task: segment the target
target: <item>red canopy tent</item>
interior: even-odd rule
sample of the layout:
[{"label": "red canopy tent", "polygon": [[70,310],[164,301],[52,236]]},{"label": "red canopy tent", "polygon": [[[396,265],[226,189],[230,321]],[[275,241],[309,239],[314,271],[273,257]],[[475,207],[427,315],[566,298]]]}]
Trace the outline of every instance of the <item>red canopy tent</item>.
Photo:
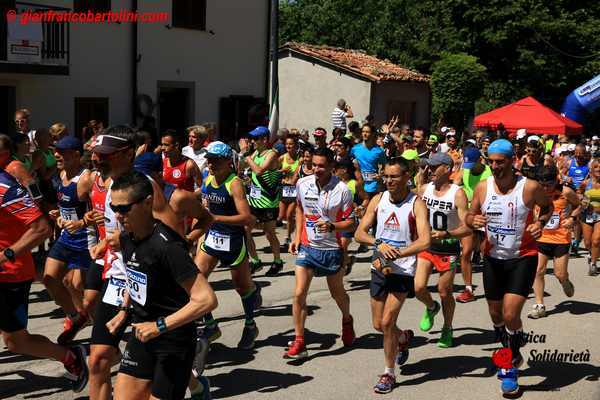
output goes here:
[{"label": "red canopy tent", "polygon": [[559,114],[541,103],[532,97],[527,97],[518,101],[483,114],[476,116],[473,123],[474,127],[479,128],[497,129],[499,124],[503,124],[505,128],[510,134],[514,135],[518,129],[525,128],[528,134],[556,134],[578,135],[583,133],[583,126],[576,122]]}]

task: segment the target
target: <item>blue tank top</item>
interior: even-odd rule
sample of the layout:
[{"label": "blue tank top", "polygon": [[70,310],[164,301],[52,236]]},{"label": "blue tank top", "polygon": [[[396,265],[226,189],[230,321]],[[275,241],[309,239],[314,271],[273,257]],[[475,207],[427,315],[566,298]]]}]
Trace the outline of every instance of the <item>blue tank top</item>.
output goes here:
[{"label": "blue tank top", "polygon": [[[239,179],[233,172],[222,184],[217,186],[216,180],[213,175],[209,175],[203,182],[201,191],[203,200],[207,201],[209,210],[213,215],[233,216],[238,214],[238,212],[233,198],[231,195],[231,184],[235,179]],[[244,235],[244,230],[243,226],[218,223],[213,223],[209,230],[225,234]]]},{"label": "blue tank top", "polygon": [[[65,185],[59,177],[57,194],[58,200],[58,205],[61,217],[65,220],[77,221],[83,219],[85,213],[90,210],[89,201],[82,201],[78,198],[77,191],[77,184],[83,173],[88,170],[83,169],[79,174],[74,177]],[[88,250],[89,247],[95,243],[94,226],[84,227],[72,234],[66,229],[62,230],[59,240],[66,246],[77,251]]]},{"label": "blue tank top", "polygon": [[568,176],[573,179],[573,184],[576,189],[580,186],[587,176],[589,172],[589,166],[587,165],[582,166],[578,166],[576,161],[574,158],[571,162],[568,172]]}]

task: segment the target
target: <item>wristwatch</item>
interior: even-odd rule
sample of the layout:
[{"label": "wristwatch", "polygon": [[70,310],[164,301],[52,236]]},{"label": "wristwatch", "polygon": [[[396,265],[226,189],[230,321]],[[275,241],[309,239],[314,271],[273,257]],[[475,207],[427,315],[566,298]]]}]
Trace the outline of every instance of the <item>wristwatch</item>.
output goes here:
[{"label": "wristwatch", "polygon": [[380,239],[376,239],[374,243],[374,244],[376,248],[381,244],[384,242]]},{"label": "wristwatch", "polygon": [[16,256],[14,250],[13,250],[10,248],[6,248],[3,252],[4,256],[10,261],[13,262],[15,262]]},{"label": "wristwatch", "polygon": [[156,324],[160,334],[161,334],[167,331],[167,326],[164,317],[161,317],[157,319]]}]

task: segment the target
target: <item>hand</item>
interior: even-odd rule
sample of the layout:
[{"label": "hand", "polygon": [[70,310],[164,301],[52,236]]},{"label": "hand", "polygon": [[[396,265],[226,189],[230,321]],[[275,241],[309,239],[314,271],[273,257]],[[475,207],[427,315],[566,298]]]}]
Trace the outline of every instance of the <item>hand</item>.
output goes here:
[{"label": "hand", "polygon": [[55,221],[56,221],[60,214],[59,210],[55,209],[54,210],[50,210],[48,214],[51,219]]},{"label": "hand", "polygon": [[325,233],[333,231],[332,230],[332,226],[333,224],[328,221],[326,221],[320,220],[316,222],[315,226],[317,230],[317,232],[321,233]]},{"label": "hand", "polygon": [[134,330],[135,337],[143,343],[145,343],[159,336],[160,334],[156,322],[144,322],[140,323],[135,323],[131,324]]},{"label": "hand", "polygon": [[296,255],[298,254],[298,250],[300,245],[300,241],[295,239],[290,243],[289,248],[289,252],[294,255]]},{"label": "hand", "polygon": [[438,240],[446,238],[448,236],[447,231],[432,230],[431,237],[432,239],[436,239]]},{"label": "hand", "polygon": [[67,220],[68,221],[64,221],[63,226],[70,234],[74,234],[85,226],[85,224],[83,220],[79,220],[75,221]]},{"label": "hand", "polygon": [[92,222],[97,225],[100,225],[104,223],[104,214],[99,212],[95,210],[91,210],[86,213],[85,214],[84,218]]},{"label": "hand", "polygon": [[364,215],[365,211],[365,207],[361,206],[357,206],[355,210],[355,214],[358,218],[362,218]]},{"label": "hand", "polygon": [[244,138],[241,138],[239,141],[240,154],[245,154],[249,147],[248,139]]},{"label": "hand", "polygon": [[126,322],[127,318],[127,313],[124,311],[119,311],[110,321],[106,323],[106,326],[109,331],[112,335],[116,335],[121,326]]},{"label": "hand", "polygon": [[385,243],[381,243],[377,248],[378,251],[388,260],[394,260],[398,258],[402,257],[402,255],[400,249],[389,245],[389,244]]},{"label": "hand", "polygon": [[562,221],[560,226],[563,228],[569,229],[573,227],[574,225],[575,218],[571,216],[567,218]]},{"label": "hand", "polygon": [[473,217],[472,226],[477,229],[485,226],[487,222],[487,217],[486,217],[482,215],[476,215],[474,216]]},{"label": "hand", "polygon": [[106,242],[101,242],[91,247],[89,251],[90,253],[90,257],[94,260],[96,260],[102,258],[105,252],[106,248]]},{"label": "hand", "polygon": [[538,221],[534,222],[534,223],[527,226],[526,231],[529,232],[534,239],[538,239],[542,234],[542,231],[543,227],[542,222]]},{"label": "hand", "polygon": [[65,221],[61,216],[58,216],[56,220],[56,226],[60,229],[62,229],[64,227]]}]

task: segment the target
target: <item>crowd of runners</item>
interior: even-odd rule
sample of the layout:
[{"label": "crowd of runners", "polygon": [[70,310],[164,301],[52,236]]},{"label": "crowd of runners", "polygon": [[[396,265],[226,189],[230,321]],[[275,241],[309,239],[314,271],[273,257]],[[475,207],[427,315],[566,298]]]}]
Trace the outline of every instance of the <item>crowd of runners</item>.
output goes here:
[{"label": "crowd of runners", "polygon": [[[125,125],[105,127],[92,120],[81,135],[70,134],[62,122],[35,131],[29,126],[30,112],[24,109],[15,112],[16,134],[0,136],[0,332],[9,351],[62,362],[75,393],[88,387],[90,399],[181,399],[189,388],[193,399],[210,399],[209,380],[202,375],[210,344],[221,336],[217,300],[208,278],[217,265],[228,268],[245,317],[238,345],[239,350],[252,350],[260,331],[254,317],[265,295],[252,276],[266,265],[266,276],[275,280],[286,266],[280,254],[287,251],[295,256],[295,287],[291,309],[295,337],[282,352],[284,359],[300,359],[308,356],[304,333],[307,311],[307,297],[313,277],[324,277],[341,314],[341,341],[351,347],[355,339],[350,299],[344,287],[344,276],[351,274],[356,252],[372,255],[370,292],[373,329],[383,333],[384,369],[374,387],[376,393],[390,393],[396,384],[396,366],[407,362],[414,331],[396,324],[405,299],[416,297],[424,306],[419,330],[430,331],[440,310],[443,321],[438,347],[453,347],[453,319],[456,302],[474,302],[473,265],[482,265],[485,296],[497,341],[512,351],[512,367],[498,369],[502,393],[518,392],[518,369],[523,361],[520,351],[525,342],[521,315],[530,292],[535,293],[526,316],[533,319],[545,317],[544,280],[548,261],[553,260],[554,272],[568,298],[576,292],[568,272],[569,256],[585,249],[589,276],[597,276],[600,247],[600,179],[600,138],[535,135],[522,130],[510,134],[503,129],[456,132],[451,126],[431,131],[398,124],[397,118],[377,127],[370,116],[357,123],[350,107],[341,99],[332,115],[333,130],[281,129],[273,136],[266,127],[258,126],[234,144],[216,140],[213,126],[195,125],[182,132],[167,130],[156,137]],[[27,331],[28,299],[31,283],[38,280],[65,314],[63,331],[55,341]],[[264,232],[273,255],[272,263],[259,260],[253,236],[255,230]],[[93,325],[89,349],[72,341],[87,324]],[[465,291],[453,293],[455,275],[460,268]],[[428,291],[429,279],[435,269],[439,299]],[[122,355],[118,347],[128,326],[133,332]],[[113,389],[110,369],[119,363],[118,374]],[[357,252],[348,250],[353,240],[359,245]]]}]

